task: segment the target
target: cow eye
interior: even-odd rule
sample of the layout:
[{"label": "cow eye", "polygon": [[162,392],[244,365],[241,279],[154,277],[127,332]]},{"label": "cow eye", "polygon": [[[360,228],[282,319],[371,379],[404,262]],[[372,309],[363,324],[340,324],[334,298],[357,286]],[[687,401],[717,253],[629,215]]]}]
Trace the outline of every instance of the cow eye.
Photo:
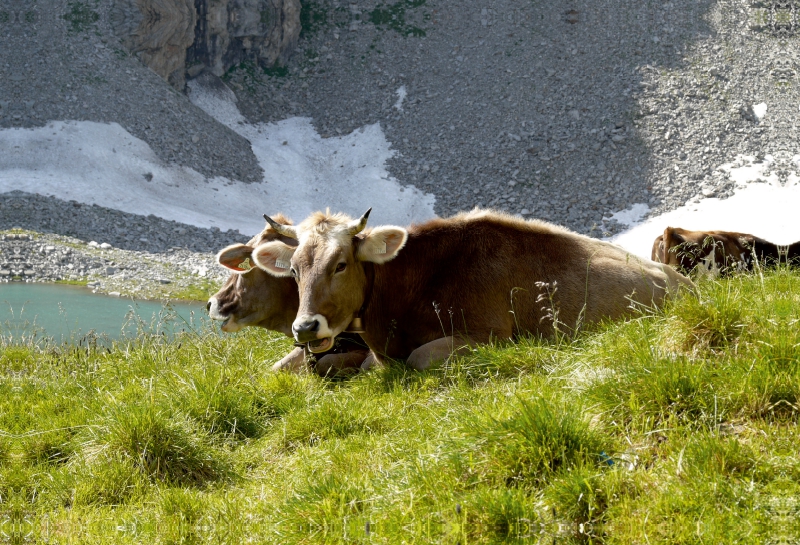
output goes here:
[{"label": "cow eye", "polygon": [[292,267],[290,270],[292,277],[297,278],[298,276],[296,270]]},{"label": "cow eye", "polygon": [[344,271],[346,267],[346,263],[339,263],[336,267],[335,272],[339,273],[340,272]]}]

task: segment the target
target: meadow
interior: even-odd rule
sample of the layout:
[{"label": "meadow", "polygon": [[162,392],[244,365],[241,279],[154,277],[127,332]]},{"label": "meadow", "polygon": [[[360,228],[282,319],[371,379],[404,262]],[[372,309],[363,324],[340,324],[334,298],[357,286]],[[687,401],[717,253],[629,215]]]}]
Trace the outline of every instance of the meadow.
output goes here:
[{"label": "meadow", "polygon": [[88,336],[75,345],[0,337],[0,542],[17,543],[477,543],[786,543],[796,541],[800,491],[800,442],[797,437],[800,343],[800,273],[785,268],[698,282],[698,292],[681,296],[662,310],[640,309],[632,318],[552,340],[528,338],[485,346],[427,372],[409,371],[401,362],[356,376],[329,378],[271,373],[269,366],[292,347],[287,338],[255,329],[224,337],[202,329],[170,338],[146,331],[106,347]]}]

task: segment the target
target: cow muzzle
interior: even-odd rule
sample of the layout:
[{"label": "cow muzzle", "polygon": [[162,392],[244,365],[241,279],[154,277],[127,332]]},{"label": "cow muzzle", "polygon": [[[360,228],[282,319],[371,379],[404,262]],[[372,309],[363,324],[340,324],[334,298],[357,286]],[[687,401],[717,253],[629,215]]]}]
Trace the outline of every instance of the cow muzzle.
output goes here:
[{"label": "cow muzzle", "polygon": [[292,326],[292,330],[296,341],[303,344],[307,343],[310,351],[315,353],[327,351],[333,346],[333,335],[328,325],[327,318],[318,314],[311,316],[307,316],[296,319]]},{"label": "cow muzzle", "polygon": [[219,310],[219,303],[215,296],[209,299],[206,307],[210,318],[215,321],[221,321],[221,331],[229,333],[238,331],[242,328],[236,321],[232,315],[222,315]]},{"label": "cow muzzle", "polygon": [[206,306],[209,316],[212,320],[219,321],[227,320],[228,316],[224,316],[220,314],[219,303],[216,297],[211,297],[208,301]]}]

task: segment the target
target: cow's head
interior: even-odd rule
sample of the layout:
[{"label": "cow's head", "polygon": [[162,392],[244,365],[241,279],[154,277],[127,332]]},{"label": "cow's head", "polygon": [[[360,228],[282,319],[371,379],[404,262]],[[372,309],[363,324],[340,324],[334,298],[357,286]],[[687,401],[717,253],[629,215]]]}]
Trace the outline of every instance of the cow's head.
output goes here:
[{"label": "cow's head", "polygon": [[[234,244],[220,251],[216,258],[219,263],[233,272],[223,286],[207,303],[207,308],[212,319],[222,321],[221,329],[226,332],[234,332],[248,326],[258,326],[292,335],[291,324],[295,317],[298,301],[297,291],[295,283],[289,279],[275,277],[266,273],[254,264],[252,253],[256,246],[272,241],[282,241],[289,244],[296,243],[293,239],[284,236],[268,225],[265,229],[246,244]],[[275,219],[282,224],[291,224],[289,220],[279,214]]]},{"label": "cow's head", "polygon": [[293,277],[298,284],[300,305],[292,328],[296,341],[309,344],[310,351],[321,352],[329,349],[337,335],[345,330],[364,303],[368,282],[364,262],[381,264],[393,259],[406,243],[408,232],[401,227],[385,226],[364,231],[370,210],[356,221],[342,214],[316,213],[296,227],[283,227],[268,219],[271,225],[287,236],[297,238],[297,248],[276,240],[262,244],[253,251],[253,259],[260,268],[277,277]]},{"label": "cow's head", "polygon": [[702,271],[719,272],[725,272],[735,269],[749,269],[752,265],[752,250],[754,236],[745,234],[719,231],[690,231],[679,228],[668,227],[655,241],[652,254],[653,260],[668,264],[685,272],[689,272],[702,265]]}]

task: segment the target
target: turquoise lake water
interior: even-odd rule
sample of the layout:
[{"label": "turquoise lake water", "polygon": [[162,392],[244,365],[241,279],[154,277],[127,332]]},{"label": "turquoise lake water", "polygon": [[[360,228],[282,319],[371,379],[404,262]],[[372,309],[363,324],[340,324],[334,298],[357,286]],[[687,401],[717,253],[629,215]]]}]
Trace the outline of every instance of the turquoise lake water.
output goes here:
[{"label": "turquoise lake water", "polygon": [[191,329],[198,330],[203,327],[203,322],[208,320],[203,303],[171,303],[168,308],[162,302],[144,301],[94,294],[87,287],[50,284],[16,283],[0,283],[0,336],[19,340],[35,334],[39,337],[53,337],[57,342],[76,341],[92,330],[111,339],[135,336],[139,331],[172,333]]}]

